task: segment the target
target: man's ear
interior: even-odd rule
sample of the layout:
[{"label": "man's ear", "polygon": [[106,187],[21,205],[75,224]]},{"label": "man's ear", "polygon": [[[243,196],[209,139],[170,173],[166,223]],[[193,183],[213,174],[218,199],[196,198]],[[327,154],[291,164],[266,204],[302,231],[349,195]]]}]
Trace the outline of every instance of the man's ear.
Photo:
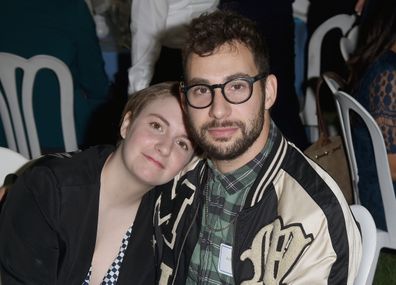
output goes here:
[{"label": "man's ear", "polygon": [[265,90],[265,109],[268,110],[272,107],[276,100],[277,92],[277,80],[275,76],[271,74],[269,75],[268,75],[266,79]]},{"label": "man's ear", "polygon": [[131,113],[130,111],[126,113],[123,119],[120,129],[120,134],[123,139],[125,139],[127,135],[127,133],[131,123]]}]

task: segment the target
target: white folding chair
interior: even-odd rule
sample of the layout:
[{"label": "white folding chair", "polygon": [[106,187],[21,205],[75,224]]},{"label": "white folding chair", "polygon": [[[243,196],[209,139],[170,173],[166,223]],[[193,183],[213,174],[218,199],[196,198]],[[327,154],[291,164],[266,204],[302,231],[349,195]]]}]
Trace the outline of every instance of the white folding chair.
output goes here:
[{"label": "white folding chair", "polygon": [[329,88],[332,93],[334,94],[339,90],[341,86],[340,86],[339,82],[337,82],[334,78],[329,76],[329,75],[325,73],[321,75],[326,84]]},{"label": "white folding chair", "polygon": [[[6,136],[8,147],[28,158],[37,158],[42,154],[37,133],[37,129],[34,117],[33,103],[32,101],[34,80],[37,73],[40,69],[50,69],[55,73],[59,80],[60,92],[60,109],[62,129],[65,151],[73,151],[77,149],[77,143],[75,129],[73,99],[73,83],[71,74],[67,66],[61,61],[54,57],[46,55],[38,55],[28,59],[9,53],[0,53],[0,82],[5,93],[0,92],[0,113]],[[16,79],[16,69],[23,69],[21,107],[18,99]]]},{"label": "white folding chair", "polygon": [[[336,29],[340,29],[343,35],[350,29],[355,21],[355,15],[339,14],[329,19],[323,23],[315,30],[310,39],[308,45],[307,77],[307,81],[318,78],[321,73],[321,61],[322,43],[325,36],[329,31]],[[300,115],[304,124],[309,132],[309,141],[316,141],[318,137],[318,122],[316,113],[315,90],[312,86],[308,86],[305,95],[304,106]]]},{"label": "white folding chair", "polygon": [[350,56],[355,50],[357,44],[358,34],[358,26],[354,26],[347,34],[341,37],[340,42],[340,48],[343,59],[346,61],[350,58]]},{"label": "white folding chair", "polygon": [[377,239],[377,235],[375,223],[373,218],[367,209],[361,205],[354,204],[350,206],[352,212],[357,222],[359,223],[362,237],[362,255],[361,260],[358,271],[357,276],[354,283],[356,285],[371,285],[371,282],[369,280],[369,275],[371,270],[374,264],[375,268],[375,256]]},{"label": "white folding chair", "polygon": [[350,95],[342,91],[338,91],[334,94],[343,136],[345,141],[345,145],[351,172],[352,181],[356,204],[360,204],[358,186],[359,176],[353,144],[353,139],[351,131],[351,127],[350,112],[352,111],[360,117],[367,126],[372,143],[374,151],[375,162],[385,215],[385,219],[387,227],[387,231],[377,229],[377,240],[375,254],[373,263],[368,275],[367,284],[371,284],[374,276],[379,254],[382,248],[387,248],[396,249],[396,201],[388,160],[386,149],[382,133],[379,127],[374,119],[362,105]]},{"label": "white folding chair", "polygon": [[0,186],[2,186],[4,182],[5,177],[10,173],[14,173],[30,160],[27,159],[27,158],[16,152],[10,149],[2,147],[0,147]]}]

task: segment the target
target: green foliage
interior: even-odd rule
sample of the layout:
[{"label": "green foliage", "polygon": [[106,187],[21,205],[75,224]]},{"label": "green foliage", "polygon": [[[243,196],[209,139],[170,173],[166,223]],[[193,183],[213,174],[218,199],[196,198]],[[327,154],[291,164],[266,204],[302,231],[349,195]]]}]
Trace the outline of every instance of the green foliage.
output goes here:
[{"label": "green foliage", "polygon": [[377,265],[377,269],[375,275],[373,285],[395,285],[396,283],[396,251],[392,250],[385,249],[381,251]]}]

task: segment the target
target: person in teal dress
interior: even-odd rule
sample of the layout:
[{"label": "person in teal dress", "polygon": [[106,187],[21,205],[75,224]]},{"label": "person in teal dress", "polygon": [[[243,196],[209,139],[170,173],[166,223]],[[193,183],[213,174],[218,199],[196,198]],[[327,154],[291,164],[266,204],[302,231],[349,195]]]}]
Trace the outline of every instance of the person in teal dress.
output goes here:
[{"label": "person in teal dress", "polygon": [[[80,148],[86,147],[89,140],[86,136],[97,109],[106,103],[108,95],[109,81],[105,72],[101,51],[95,28],[95,24],[88,8],[84,0],[0,0],[0,52],[12,53],[27,58],[40,54],[44,54],[56,57],[65,63],[70,69],[74,85],[74,109],[77,140]],[[38,133],[42,149],[46,152],[63,151],[63,143],[60,122],[59,93],[57,80],[52,72],[45,70],[38,73],[35,82],[33,100],[36,121],[38,125]],[[4,134],[0,129],[0,142],[4,147],[5,141]]]}]

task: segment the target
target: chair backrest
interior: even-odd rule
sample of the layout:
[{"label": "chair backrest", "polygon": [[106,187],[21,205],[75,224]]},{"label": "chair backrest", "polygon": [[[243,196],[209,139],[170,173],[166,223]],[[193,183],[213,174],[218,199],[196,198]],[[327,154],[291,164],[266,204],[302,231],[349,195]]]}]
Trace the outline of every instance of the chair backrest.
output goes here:
[{"label": "chair backrest", "polygon": [[[355,15],[339,14],[329,19],[320,25],[313,33],[309,41],[308,48],[307,75],[307,81],[318,78],[321,73],[321,59],[322,43],[325,36],[328,32],[335,29],[339,29],[343,35],[350,29],[355,21]],[[304,105],[301,115],[304,125],[308,127],[313,127],[313,129],[309,135],[311,141],[315,141],[318,135],[317,128],[318,124],[316,112],[315,91],[312,86],[308,86],[306,90]]]},{"label": "chair backrest", "polygon": [[16,172],[19,169],[25,164],[29,161],[27,158],[16,152],[10,149],[2,147],[0,147],[0,186],[2,186],[5,178],[8,174]]},{"label": "chair backrest", "polygon": [[332,93],[335,94],[340,88],[341,87],[339,82],[334,78],[330,76],[328,76],[330,75],[325,73],[321,75],[324,81],[329,88]]},{"label": "chair backrest", "polygon": [[357,43],[359,26],[356,25],[344,36],[341,37],[340,42],[340,48],[343,59],[346,61],[348,60],[350,56],[355,50]]},{"label": "chair backrest", "polygon": [[352,111],[360,117],[367,126],[373,147],[378,179],[384,208],[388,238],[395,243],[396,241],[396,200],[391,177],[386,149],[382,133],[377,123],[371,115],[358,101],[348,94],[342,91],[338,91],[334,94],[337,108],[340,119],[340,123],[344,139],[347,154],[350,165],[352,181],[356,204],[360,204],[358,185],[359,177],[357,164],[353,144],[353,139],[351,131],[351,127],[350,112]]},{"label": "chair backrest", "polygon": [[295,18],[299,18],[301,20],[305,22],[307,22],[307,15],[309,7],[309,3],[310,4],[308,0],[295,0],[292,5],[293,9],[293,15]]},{"label": "chair backrest", "polygon": [[340,29],[342,34],[345,35],[350,29],[355,21],[356,17],[354,15],[344,14],[340,14],[335,16],[334,16],[322,23],[313,33],[309,42],[308,49],[308,62],[307,77],[308,79],[313,78],[320,76],[321,72],[320,68],[322,44],[325,36],[328,32],[334,29]]},{"label": "chair backrest", "polygon": [[375,261],[375,257],[377,238],[377,232],[375,223],[373,218],[367,209],[361,205],[351,205],[351,209],[354,216],[357,222],[359,223],[362,237],[362,255],[361,260],[358,271],[357,276],[354,282],[355,285],[371,285],[371,282],[369,278],[370,270],[376,263]]},{"label": "chair backrest", "polygon": [[[65,151],[73,151],[77,149],[77,143],[75,130],[73,102],[73,83],[71,74],[67,66],[61,61],[54,57],[46,55],[39,55],[26,59],[16,55],[8,53],[0,53],[0,82],[3,88],[4,93],[0,92],[0,113],[6,136],[8,147],[20,153],[27,158],[37,158],[42,154],[38,137],[33,108],[33,86],[37,72],[42,69],[50,69],[55,73],[59,80],[60,92],[60,109],[63,138],[65,147]],[[21,106],[18,99],[16,77],[16,69],[22,69],[24,73],[22,81]]]}]

